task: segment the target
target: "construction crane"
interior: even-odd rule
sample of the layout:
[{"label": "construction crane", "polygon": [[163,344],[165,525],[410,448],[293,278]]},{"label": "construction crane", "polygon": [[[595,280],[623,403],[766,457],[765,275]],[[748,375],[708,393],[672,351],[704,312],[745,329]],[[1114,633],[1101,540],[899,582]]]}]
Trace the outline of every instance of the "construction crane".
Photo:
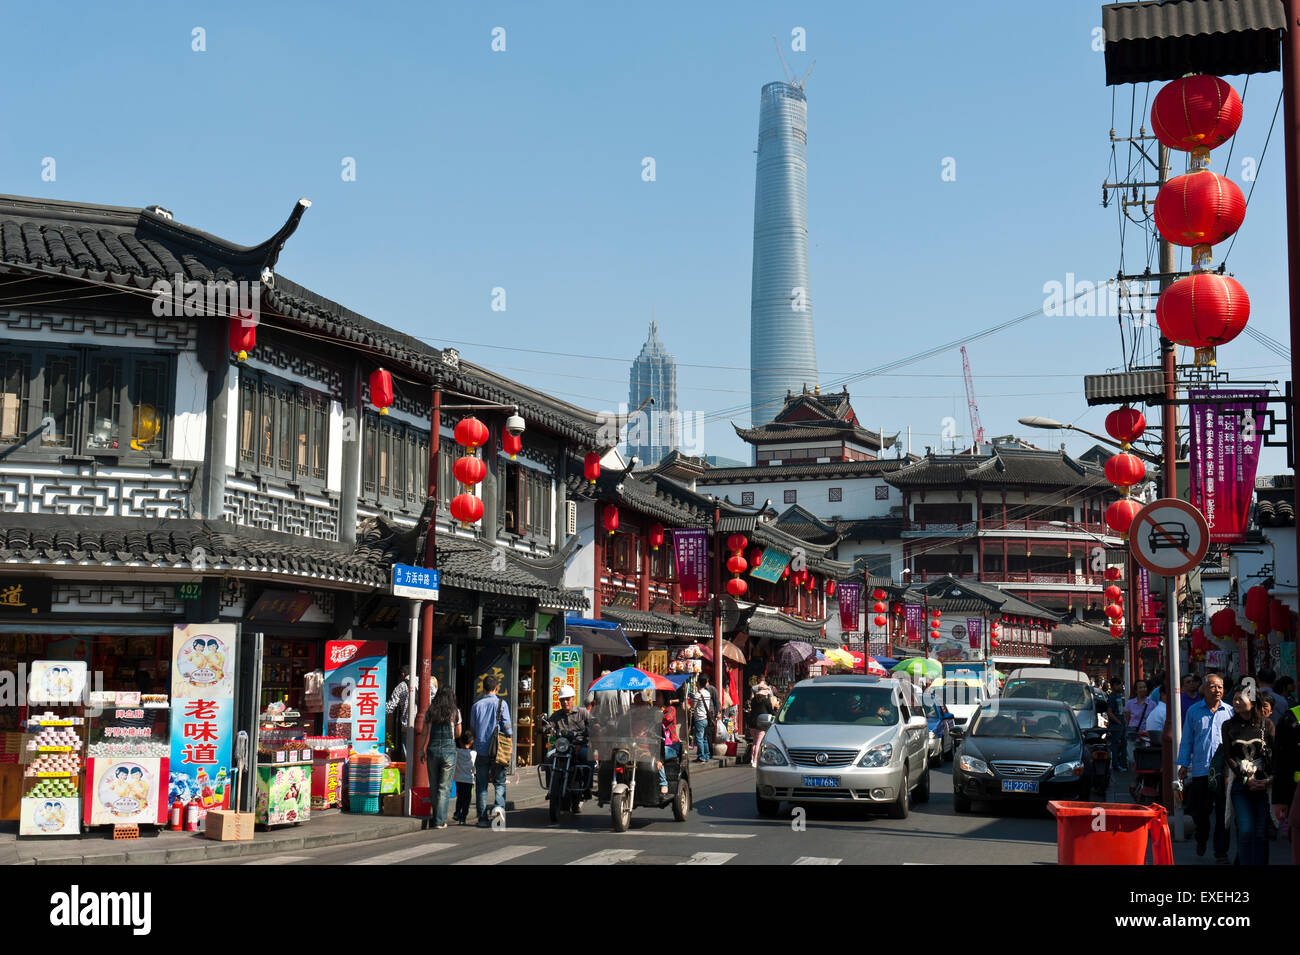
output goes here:
[{"label": "construction crane", "polygon": [[803,86],[815,65],[815,59],[810,66],[808,71],[804,74],[803,80],[799,80],[797,74],[791,72],[786,63],[782,49],[781,44],[776,35],[772,35],[782,67],[786,82],[798,89],[802,90]]},{"label": "construction crane", "polygon": [[974,443],[977,449],[985,442],[985,434],[979,416],[979,411],[974,392],[972,373],[966,348],[962,346],[960,350],[962,358],[965,386]]}]

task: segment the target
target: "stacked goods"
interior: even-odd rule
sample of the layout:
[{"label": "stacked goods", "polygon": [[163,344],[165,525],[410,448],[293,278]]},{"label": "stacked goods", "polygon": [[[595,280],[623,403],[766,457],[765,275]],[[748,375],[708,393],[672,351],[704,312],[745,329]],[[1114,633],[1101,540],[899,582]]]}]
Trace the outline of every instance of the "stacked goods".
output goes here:
[{"label": "stacked goods", "polygon": [[38,798],[42,799],[59,798],[74,798],[78,796],[78,788],[76,780],[71,778],[48,778],[42,780],[31,787],[26,794],[26,798]]},{"label": "stacked goods", "polygon": [[382,781],[382,771],[388,762],[387,756],[380,754],[353,754],[347,762],[347,791],[349,808],[353,812],[378,814],[380,810],[380,797]]},{"label": "stacked goods", "polygon": [[136,741],[132,742],[105,742],[91,743],[87,748],[87,755],[94,757],[169,757],[171,750],[170,744],[166,742],[153,741],[143,742]]},{"label": "stacked goods", "polygon": [[68,753],[48,753],[40,755],[26,767],[24,775],[30,777],[40,776],[46,774],[75,775],[79,773],[81,766],[81,756],[73,751]]},{"label": "stacked goods", "polygon": [[59,750],[63,749],[77,750],[81,748],[82,742],[76,731],[68,727],[59,727],[49,726],[43,728],[33,737],[27,740],[25,748],[29,751]]},{"label": "stacked goods", "polygon": [[84,724],[84,717],[63,717],[51,711],[47,711],[39,715],[29,716],[27,723],[29,727],[51,725],[56,726],[79,725]]}]

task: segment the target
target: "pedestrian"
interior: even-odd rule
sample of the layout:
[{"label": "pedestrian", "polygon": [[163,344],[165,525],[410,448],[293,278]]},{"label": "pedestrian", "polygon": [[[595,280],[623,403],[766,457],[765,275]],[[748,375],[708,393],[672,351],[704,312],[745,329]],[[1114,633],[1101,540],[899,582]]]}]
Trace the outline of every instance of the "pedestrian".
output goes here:
[{"label": "pedestrian", "polygon": [[474,738],[472,732],[464,731],[456,739],[457,748],[455,761],[454,778],[456,786],[457,800],[454,818],[461,825],[465,825],[467,821],[471,797],[474,787],[476,754],[473,748]]},{"label": "pedestrian", "polygon": [[1220,779],[1210,780],[1211,761],[1222,741],[1222,727],[1232,715],[1232,707],[1223,702],[1223,678],[1216,674],[1210,674],[1203,683],[1204,699],[1189,708],[1177,760],[1179,780],[1191,778],[1187,801],[1195,823],[1196,852],[1199,857],[1205,854],[1210,837],[1211,814],[1213,817],[1213,840],[1215,857],[1218,864],[1227,864],[1228,834],[1224,818],[1226,795]]},{"label": "pedestrian", "polygon": [[756,736],[750,750],[751,762],[751,767],[757,767],[762,744],[766,734],[766,729],[757,725],[758,717],[765,715],[770,716],[776,711],[776,699],[769,685],[761,678],[754,688],[754,697],[752,707]]},{"label": "pedestrian", "polygon": [[[504,699],[497,694],[499,679],[491,673],[483,679],[484,694],[474,705],[471,711],[471,729],[474,736],[476,753],[475,770],[477,827],[491,827],[493,817],[504,817],[507,762],[498,762],[498,755],[502,745],[501,738],[512,739],[510,710]],[[495,791],[494,807],[489,815],[487,806],[489,784]]]},{"label": "pedestrian", "polygon": [[1270,668],[1262,668],[1257,675],[1257,699],[1267,696],[1271,699],[1273,712],[1272,721],[1275,727],[1283,713],[1289,706],[1287,699],[1275,690],[1274,685],[1277,679],[1275,671]]},{"label": "pedestrian", "polygon": [[1242,866],[1268,865],[1267,825],[1269,810],[1269,787],[1271,782],[1274,744],[1274,726],[1265,718],[1257,703],[1257,690],[1247,684],[1238,688],[1233,699],[1233,716],[1222,725],[1222,759],[1227,774],[1228,794],[1231,801],[1237,838],[1238,860]]},{"label": "pedestrian", "polygon": [[1139,728],[1139,732],[1145,732],[1149,745],[1162,745],[1161,741],[1163,729],[1167,718],[1167,701],[1169,694],[1168,682],[1166,681],[1158,687],[1154,686],[1154,681],[1148,681],[1148,685],[1154,690],[1160,691],[1164,698],[1157,702],[1148,714],[1143,726]]},{"label": "pedestrian", "polygon": [[[606,727],[608,732],[613,732],[620,718],[629,711],[630,697],[625,691],[611,690],[589,692],[586,702],[590,715],[598,727]],[[606,669],[600,673],[600,678],[607,676],[612,672]]]},{"label": "pedestrian", "polygon": [[1148,700],[1148,685],[1145,681],[1137,680],[1134,685],[1134,695],[1128,700],[1125,710],[1128,750],[1127,754],[1129,763],[1133,760],[1132,750],[1138,744],[1137,735],[1145,721],[1147,715],[1156,702]]},{"label": "pedestrian", "polygon": [[449,686],[440,691],[433,699],[426,711],[422,735],[424,739],[423,761],[427,763],[430,795],[433,800],[434,826],[439,830],[447,827],[448,804],[456,759],[455,739],[461,733],[461,717],[456,704],[454,690]]},{"label": "pedestrian", "polygon": [[409,713],[409,665],[403,664],[400,668],[400,675],[399,682],[394,686],[386,705],[386,714],[390,716],[397,714],[397,730],[394,736],[396,743],[395,747],[396,761],[405,761],[406,757],[405,748],[405,742]]},{"label": "pedestrian", "polygon": [[1127,772],[1129,767],[1127,755],[1126,736],[1125,700],[1122,690],[1122,684],[1117,681],[1112,685],[1108,698],[1108,726],[1113,765],[1116,772]]},{"label": "pedestrian", "polygon": [[1200,698],[1200,678],[1193,673],[1183,677],[1180,698],[1181,714],[1185,722],[1188,709]]},{"label": "pedestrian", "polygon": [[697,750],[697,764],[710,762],[711,752],[709,740],[712,730],[711,715],[714,707],[711,692],[705,683],[701,681],[692,695],[693,710],[692,714],[694,734]]},{"label": "pedestrian", "polygon": [[1291,857],[1294,865],[1300,865],[1300,708],[1296,706],[1284,711],[1276,726],[1274,753],[1274,776],[1272,802],[1274,818],[1281,829],[1289,823],[1291,830]]}]

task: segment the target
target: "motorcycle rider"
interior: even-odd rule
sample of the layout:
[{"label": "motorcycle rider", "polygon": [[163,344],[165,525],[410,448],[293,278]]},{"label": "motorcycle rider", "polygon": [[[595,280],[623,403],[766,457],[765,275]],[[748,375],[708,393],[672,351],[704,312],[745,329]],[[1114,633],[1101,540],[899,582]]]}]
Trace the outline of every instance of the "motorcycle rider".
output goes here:
[{"label": "motorcycle rider", "polygon": [[587,709],[576,706],[576,692],[572,686],[566,685],[561,687],[558,694],[560,707],[546,719],[553,733],[574,732],[578,761],[582,763],[590,763],[589,744],[592,721]]}]

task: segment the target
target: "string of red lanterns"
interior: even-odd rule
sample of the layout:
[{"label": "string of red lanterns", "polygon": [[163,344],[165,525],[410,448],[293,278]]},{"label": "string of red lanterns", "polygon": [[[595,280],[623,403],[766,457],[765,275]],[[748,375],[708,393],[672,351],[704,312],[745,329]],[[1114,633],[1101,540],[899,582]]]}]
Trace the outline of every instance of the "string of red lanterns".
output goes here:
[{"label": "string of red lanterns", "polygon": [[746,594],[748,587],[747,583],[741,575],[747,570],[749,565],[742,554],[749,540],[742,534],[737,533],[729,536],[727,543],[731,555],[727,561],[727,569],[734,576],[726,582],[727,592],[734,598],[739,598]]},{"label": "string of red lanterns", "polygon": [[[461,523],[463,529],[483,518],[484,509],[482,500],[473,493],[474,487],[484,479],[487,470],[485,462],[478,456],[478,449],[486,444],[490,436],[488,429],[478,418],[468,417],[456,424],[453,433],[455,441],[466,450],[466,455],[458,459],[453,466],[453,474],[460,485],[460,491],[451,501],[449,506],[452,517]],[[372,402],[374,399],[374,375],[372,375]]]}]

